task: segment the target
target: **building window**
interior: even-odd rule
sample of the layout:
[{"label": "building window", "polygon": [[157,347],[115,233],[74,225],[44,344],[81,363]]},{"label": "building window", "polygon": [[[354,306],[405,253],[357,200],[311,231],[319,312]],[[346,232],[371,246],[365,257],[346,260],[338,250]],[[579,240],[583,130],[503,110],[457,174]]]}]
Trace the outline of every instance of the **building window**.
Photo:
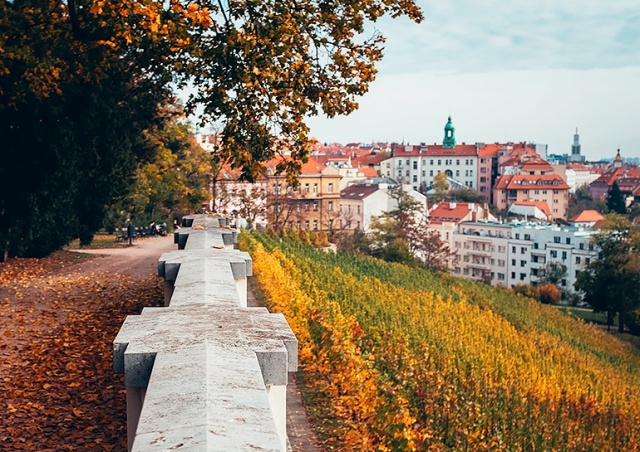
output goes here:
[{"label": "building window", "polygon": [[514,266],[516,265],[516,260],[514,259],[513,258],[511,262],[513,267]]},{"label": "building window", "polygon": [[318,220],[313,220],[313,229],[316,230],[318,229]]},{"label": "building window", "polygon": [[526,274],[524,273],[520,273],[520,281],[524,281],[526,278]]},{"label": "building window", "polygon": [[521,260],[520,262],[520,266],[523,267],[527,266],[526,265],[526,261],[525,260]]},{"label": "building window", "polygon": [[498,273],[498,275],[497,279],[502,281],[505,280],[505,274],[503,273]]},{"label": "building window", "polygon": [[314,183],[313,188],[313,192],[315,195],[318,191],[318,184],[316,183]]},{"label": "building window", "polygon": [[313,210],[316,211],[318,210],[318,204],[319,203],[315,202],[313,204]]},{"label": "building window", "polygon": [[409,176],[410,174],[410,170],[407,170],[406,172],[406,176]]},{"label": "building window", "polygon": [[552,258],[557,258],[557,251],[555,250],[551,250],[550,254]]},{"label": "building window", "polygon": [[516,278],[516,273],[514,272],[511,273],[511,278],[514,279]]},{"label": "building window", "polygon": [[577,256],[579,257],[576,257],[576,264],[581,264],[581,257]]},{"label": "building window", "polygon": [[413,175],[412,181],[415,182],[417,182],[417,175]]},{"label": "building window", "polygon": [[525,247],[521,247],[521,254],[525,254],[526,253],[526,249]]},{"label": "building window", "polygon": [[309,193],[309,183],[305,183],[305,193]]},{"label": "building window", "polygon": [[434,161],[432,158],[430,161],[430,165],[433,166],[434,165]]},{"label": "building window", "polygon": [[328,211],[333,211],[333,201],[329,201],[328,204]]},{"label": "building window", "polygon": [[310,222],[309,220],[305,220],[305,227],[308,231],[310,228]]},{"label": "building window", "polygon": [[567,258],[567,253],[568,252],[564,251],[562,253],[562,260],[566,260]]},{"label": "building window", "polygon": [[589,265],[590,264],[590,260],[592,259],[589,258],[585,258],[585,264]]},{"label": "building window", "polygon": [[429,175],[431,176],[435,175],[433,173],[433,170],[430,170]]},{"label": "building window", "polygon": [[413,169],[416,170],[418,169],[417,164],[418,166],[418,162],[416,161],[414,161],[413,164]]},{"label": "building window", "polygon": [[355,206],[357,207],[357,214],[360,214],[361,209],[360,205]]},{"label": "building window", "polygon": [[561,237],[555,236],[554,237],[554,243],[560,243],[561,241]]},{"label": "building window", "polygon": [[333,183],[329,183],[328,186],[328,193],[333,193],[334,186]]},{"label": "building window", "polygon": [[516,246],[512,246],[512,253],[516,253]]},{"label": "building window", "polygon": [[572,238],[568,237],[566,239],[566,244],[571,244],[571,239]]}]

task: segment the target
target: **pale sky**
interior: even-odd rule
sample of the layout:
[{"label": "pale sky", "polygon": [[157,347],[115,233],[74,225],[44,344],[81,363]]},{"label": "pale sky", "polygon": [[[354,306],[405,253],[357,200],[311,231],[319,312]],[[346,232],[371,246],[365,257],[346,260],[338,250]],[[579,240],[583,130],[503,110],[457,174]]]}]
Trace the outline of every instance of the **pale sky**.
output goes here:
[{"label": "pale sky", "polygon": [[379,66],[379,73],[369,92],[360,99],[360,109],[348,117],[309,119],[312,135],[322,142],[351,142],[394,141],[412,144],[441,142],[447,117],[451,115],[458,143],[523,141],[548,144],[550,153],[563,154],[570,153],[574,134],[577,127],[583,154],[590,160],[614,156],[619,147],[623,157],[640,157],[640,0],[449,0],[431,1],[417,0],[425,15],[425,21],[418,25],[406,19],[386,19],[376,25],[387,39],[384,59]]}]

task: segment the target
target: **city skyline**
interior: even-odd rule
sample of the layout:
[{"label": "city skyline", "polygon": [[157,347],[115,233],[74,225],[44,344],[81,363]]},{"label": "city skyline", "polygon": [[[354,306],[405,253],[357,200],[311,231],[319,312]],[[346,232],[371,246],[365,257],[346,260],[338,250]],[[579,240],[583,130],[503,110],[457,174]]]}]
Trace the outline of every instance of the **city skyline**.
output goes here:
[{"label": "city skyline", "polygon": [[366,95],[359,99],[360,109],[348,117],[327,118],[308,118],[312,136],[323,142],[369,142],[442,143],[447,116],[452,117],[458,143],[523,141],[547,144],[552,154],[570,154],[574,132],[578,129],[583,155],[589,160],[613,158],[618,148],[624,158],[640,158],[640,129],[636,126],[640,113],[640,15],[631,1],[620,0],[606,3],[594,0],[558,3],[549,1],[504,3],[493,0],[483,0],[470,4],[454,0],[445,4],[418,1],[425,14],[425,22],[417,25],[405,19],[380,21],[376,26],[387,39],[384,60],[380,63],[378,77]]}]

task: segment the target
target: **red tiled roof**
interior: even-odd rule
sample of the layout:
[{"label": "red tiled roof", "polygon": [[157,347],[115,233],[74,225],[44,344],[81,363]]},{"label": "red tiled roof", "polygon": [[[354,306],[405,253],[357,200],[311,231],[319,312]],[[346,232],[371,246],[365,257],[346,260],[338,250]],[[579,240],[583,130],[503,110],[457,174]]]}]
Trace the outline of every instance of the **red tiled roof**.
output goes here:
[{"label": "red tiled roof", "polygon": [[[326,167],[325,165],[315,159],[314,157],[310,157],[308,162],[302,164],[300,175],[311,174],[320,174]],[[287,159],[288,161],[289,157],[284,157],[278,154],[277,156],[268,161],[264,163],[264,166],[269,169],[271,168],[275,168],[277,164],[286,159]]]},{"label": "red tiled roof", "polygon": [[524,164],[521,168],[522,171],[553,171],[553,168],[548,162],[544,161],[536,161],[534,162],[528,162]]},{"label": "red tiled roof", "polygon": [[393,155],[394,157],[415,156],[451,156],[455,157],[458,156],[462,157],[467,156],[477,156],[478,154],[477,149],[475,145],[468,145],[464,144],[455,146],[455,148],[445,148],[441,145],[434,145],[436,144],[424,146],[416,145],[400,145],[395,148]]},{"label": "red tiled roof", "polygon": [[322,172],[326,167],[325,165],[311,157],[310,156],[308,162],[302,164],[300,175],[308,174],[318,174]]},{"label": "red tiled roof", "polygon": [[484,147],[478,148],[478,155],[481,157],[497,157],[497,154],[499,150],[500,150],[502,146],[496,143],[497,144],[486,144]]},{"label": "red tiled roof", "polygon": [[378,190],[378,185],[365,185],[355,184],[340,190],[340,197],[344,199],[348,199],[357,200],[363,199],[369,196]]},{"label": "red tiled roof", "polygon": [[319,155],[314,155],[311,157],[319,162],[325,164],[329,162],[348,162],[350,158],[348,155],[340,154],[323,154]]},{"label": "red tiled roof", "polygon": [[505,175],[501,176],[496,180],[495,187],[497,189],[503,189],[522,190],[540,187],[543,189],[568,189],[570,188],[564,179],[560,176],[555,174],[537,175],[523,175]]},{"label": "red tiled roof", "polygon": [[580,213],[569,220],[569,221],[574,222],[597,222],[602,220],[605,218],[601,214],[594,210],[585,210]]},{"label": "red tiled roof", "polygon": [[516,201],[512,204],[518,206],[532,206],[537,208],[543,212],[547,217],[551,216],[551,211],[546,201]]},{"label": "red tiled roof", "polygon": [[383,161],[389,158],[387,155],[380,153],[374,153],[368,152],[365,154],[352,159],[352,166],[358,167],[372,165],[379,165]]},{"label": "red tiled roof", "polygon": [[608,186],[612,186],[619,176],[625,172],[622,168],[614,168],[616,169],[606,171],[602,173],[600,177],[594,182],[604,183]]},{"label": "red tiled roof", "polygon": [[378,176],[378,173],[376,169],[372,167],[365,167],[367,166],[358,168],[358,171],[362,173],[365,177],[369,178],[369,177],[373,178]]},{"label": "red tiled roof", "polygon": [[429,212],[429,220],[430,224],[441,224],[445,222],[458,223],[465,220],[465,217],[469,215],[472,211],[469,203],[459,203],[441,202],[433,207]]}]

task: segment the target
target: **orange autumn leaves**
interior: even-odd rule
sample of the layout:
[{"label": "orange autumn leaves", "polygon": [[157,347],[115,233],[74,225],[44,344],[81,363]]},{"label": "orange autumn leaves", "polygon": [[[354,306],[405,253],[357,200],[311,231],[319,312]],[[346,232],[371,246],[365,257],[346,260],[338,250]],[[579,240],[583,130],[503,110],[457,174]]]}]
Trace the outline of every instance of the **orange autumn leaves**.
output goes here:
[{"label": "orange autumn leaves", "polygon": [[487,286],[363,258],[319,252],[289,239],[282,240],[243,234],[242,242],[251,252],[256,275],[273,310],[284,312],[300,343],[300,357],[312,413],[317,413],[318,427],[329,447],[345,450],[637,450],[640,439],[640,382],[638,353],[603,332],[561,314],[558,310]]},{"label": "orange autumn leaves", "polygon": [[104,274],[83,275],[79,273],[59,274],[60,265],[69,265],[68,259],[56,255],[46,259],[13,260],[0,265],[0,389],[3,395],[0,408],[6,413],[0,426],[0,450],[45,450],[126,451],[126,406],[122,377],[112,374],[112,341],[126,315],[139,312],[143,306],[157,304],[162,297],[155,278],[140,280]]}]

